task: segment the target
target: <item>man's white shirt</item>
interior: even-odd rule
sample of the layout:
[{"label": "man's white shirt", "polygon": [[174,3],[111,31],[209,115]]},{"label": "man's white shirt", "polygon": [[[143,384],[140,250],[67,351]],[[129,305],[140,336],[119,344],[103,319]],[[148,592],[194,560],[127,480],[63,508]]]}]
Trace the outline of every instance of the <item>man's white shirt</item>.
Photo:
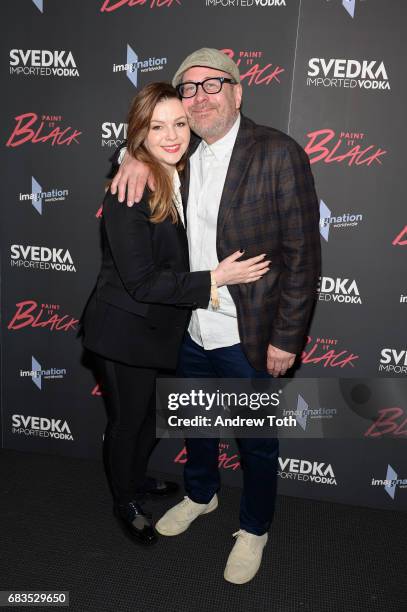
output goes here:
[{"label": "man's white shirt", "polygon": [[[187,230],[191,271],[198,271],[208,269],[213,270],[219,263],[216,250],[216,239],[217,221],[220,203],[230,160],[240,125],[240,113],[238,118],[227,134],[221,139],[210,145],[202,141],[190,159],[190,180],[187,210]],[[208,309],[197,309],[193,311],[188,331],[194,341],[208,350],[229,346],[240,342],[238,329],[236,308],[227,286],[218,289],[220,301],[220,308],[214,311],[209,303]]]},{"label": "man's white shirt", "polygon": [[182,203],[182,199],[180,191],[181,184],[179,176],[177,171],[175,169],[173,176],[173,183],[174,203],[182,223],[185,226],[183,206]]}]

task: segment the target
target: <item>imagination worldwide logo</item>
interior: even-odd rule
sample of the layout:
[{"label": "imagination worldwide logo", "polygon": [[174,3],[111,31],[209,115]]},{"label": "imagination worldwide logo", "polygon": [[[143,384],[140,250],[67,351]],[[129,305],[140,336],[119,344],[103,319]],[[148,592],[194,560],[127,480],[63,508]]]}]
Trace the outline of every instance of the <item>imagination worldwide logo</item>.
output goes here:
[{"label": "imagination worldwide logo", "polygon": [[394,501],[396,494],[397,487],[403,489],[407,488],[407,478],[403,479],[399,478],[397,473],[389,463],[387,467],[386,477],[387,478],[383,479],[372,478],[371,485],[374,486],[383,486],[385,491]]},{"label": "imagination worldwide logo", "polygon": [[[340,2],[343,8],[352,19],[355,17],[356,5],[356,0],[335,0],[335,2]],[[366,0],[358,0],[358,2],[364,1]],[[326,1],[330,2],[333,0],[328,0]]]},{"label": "imagination worldwide logo", "polygon": [[331,228],[349,228],[356,227],[363,219],[363,215],[359,213],[354,214],[348,213],[343,213],[338,216],[334,216],[331,211],[323,200],[320,200],[320,220],[319,224],[321,237],[328,243]]},{"label": "imagination worldwide logo", "polygon": [[33,4],[37,7],[40,12],[43,13],[43,0],[32,0]]},{"label": "imagination worldwide logo", "polygon": [[158,58],[154,57],[150,57],[145,59],[140,59],[138,53],[127,43],[127,49],[126,64],[114,64],[112,69],[114,73],[119,72],[125,72],[127,77],[133,85],[134,87],[138,88],[139,73],[147,73],[162,70],[167,63],[167,58],[165,57]]},{"label": "imagination worldwide logo", "polygon": [[306,432],[307,427],[312,419],[332,419],[337,413],[337,408],[328,408],[320,407],[314,408],[310,407],[308,403],[301,394],[298,394],[297,399],[297,404],[295,409],[283,409],[283,416],[294,416],[298,425]]},{"label": "imagination worldwide logo", "polygon": [[43,381],[48,380],[63,379],[67,372],[65,368],[43,368],[36,358],[33,355],[31,358],[31,370],[20,370],[20,378],[30,378],[36,387],[41,391],[43,387]]},{"label": "imagination worldwide logo", "polygon": [[31,177],[31,192],[27,193],[19,192],[19,202],[30,202],[34,210],[36,210],[39,215],[43,215],[43,205],[46,203],[62,202],[69,196],[69,189],[51,188],[53,189],[44,190],[35,177]]},{"label": "imagination worldwide logo", "polygon": [[356,0],[342,0],[342,5],[352,18],[354,18],[355,8]]}]

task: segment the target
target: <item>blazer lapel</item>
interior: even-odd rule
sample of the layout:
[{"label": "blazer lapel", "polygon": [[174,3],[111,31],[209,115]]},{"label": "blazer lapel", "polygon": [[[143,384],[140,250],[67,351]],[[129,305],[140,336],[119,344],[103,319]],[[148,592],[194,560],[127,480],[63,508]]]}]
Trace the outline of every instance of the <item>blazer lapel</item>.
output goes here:
[{"label": "blazer lapel", "polygon": [[253,145],[255,141],[253,134],[253,123],[242,115],[240,126],[230,161],[221,198],[217,223],[217,242],[220,238],[227,218],[234,200],[238,194],[240,186],[245,179],[246,173],[250,165],[254,152]]},{"label": "blazer lapel", "polygon": [[186,164],[184,169],[180,175],[181,185],[180,190],[184,212],[185,224],[186,222],[186,211],[189,192],[190,176],[190,163],[189,159],[194,152],[195,152],[201,141],[201,139],[192,133],[191,135],[191,139],[187,153],[187,159]]},{"label": "blazer lapel", "polygon": [[176,228],[178,238],[181,248],[183,259],[189,271],[189,250],[186,229],[185,229],[181,219],[178,213],[178,222]]},{"label": "blazer lapel", "polygon": [[184,212],[185,226],[187,221],[186,218],[186,212],[190,180],[190,163],[188,158],[185,166],[183,170],[180,174],[180,179],[181,183],[180,188],[181,199]]}]

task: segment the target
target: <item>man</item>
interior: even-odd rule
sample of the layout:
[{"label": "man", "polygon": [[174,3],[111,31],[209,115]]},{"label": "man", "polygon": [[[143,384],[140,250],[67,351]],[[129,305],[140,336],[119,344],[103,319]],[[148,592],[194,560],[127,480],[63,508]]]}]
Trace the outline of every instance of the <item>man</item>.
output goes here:
[{"label": "man", "polygon": [[[193,310],[187,336],[180,354],[178,375],[184,377],[263,377],[284,375],[302,348],[314,300],[320,265],[319,221],[318,206],[308,159],[301,147],[288,136],[274,129],[257,125],[240,114],[242,91],[238,66],[219,50],[203,48],[186,57],[172,80],[179,92],[192,130],[199,138],[192,139],[182,185],[187,224],[191,270],[211,269],[228,254],[242,248],[247,256],[265,252],[272,263],[270,271],[259,281],[250,286],[238,285],[219,289],[220,309]],[[241,584],[250,581],[259,569],[274,511],[277,479],[278,439],[242,439],[238,441],[244,482],[240,511],[240,529],[235,535],[237,539],[227,561],[224,576],[230,583]],[[161,535],[176,535],[186,530],[195,519],[216,509],[218,504],[217,493],[220,486],[218,467],[218,439],[187,439],[187,460],[184,476],[187,496],[158,521],[156,528]],[[149,172],[142,165],[128,156],[111,186],[114,193],[119,186],[119,198],[123,201],[126,185],[128,202],[140,198]]]}]

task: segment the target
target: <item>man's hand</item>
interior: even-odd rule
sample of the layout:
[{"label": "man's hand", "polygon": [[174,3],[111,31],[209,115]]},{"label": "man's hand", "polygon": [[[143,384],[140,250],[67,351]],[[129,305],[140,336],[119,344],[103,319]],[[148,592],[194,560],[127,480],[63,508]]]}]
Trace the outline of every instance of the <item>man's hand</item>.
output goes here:
[{"label": "man's hand", "polygon": [[283,376],[289,368],[291,368],[294,362],[296,355],[285,351],[273,346],[274,345],[269,344],[267,352],[267,369],[268,373],[274,377]]},{"label": "man's hand", "polygon": [[149,168],[144,163],[137,160],[126,152],[123,161],[111,184],[110,189],[113,195],[118,191],[118,200],[124,203],[127,189],[127,206],[131,207],[135,202],[138,203],[142,198],[146,184],[154,191],[155,185]]}]

